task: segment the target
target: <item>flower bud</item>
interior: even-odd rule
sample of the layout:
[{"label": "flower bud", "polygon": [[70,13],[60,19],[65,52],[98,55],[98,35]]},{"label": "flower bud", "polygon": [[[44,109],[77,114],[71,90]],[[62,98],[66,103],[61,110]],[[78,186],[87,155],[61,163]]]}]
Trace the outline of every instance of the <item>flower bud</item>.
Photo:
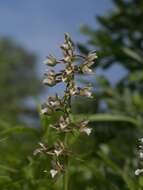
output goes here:
[{"label": "flower bud", "polygon": [[90,98],[92,97],[91,87],[89,86],[83,88],[79,88],[79,91],[78,95],[83,96]]},{"label": "flower bud", "polygon": [[89,121],[87,120],[83,121],[81,121],[78,125],[79,131],[85,133],[89,136],[92,130],[92,129],[88,127],[88,125]]},{"label": "flower bud", "polygon": [[83,65],[82,64],[81,69],[82,73],[87,74],[92,73],[92,68],[91,70],[87,64]]},{"label": "flower bud", "polygon": [[92,61],[93,61],[99,57],[97,56],[96,52],[90,52],[87,57],[87,60]]},{"label": "flower bud", "polygon": [[55,66],[57,64],[57,60],[56,59],[53,55],[49,55],[44,61],[43,63],[49,66]]}]

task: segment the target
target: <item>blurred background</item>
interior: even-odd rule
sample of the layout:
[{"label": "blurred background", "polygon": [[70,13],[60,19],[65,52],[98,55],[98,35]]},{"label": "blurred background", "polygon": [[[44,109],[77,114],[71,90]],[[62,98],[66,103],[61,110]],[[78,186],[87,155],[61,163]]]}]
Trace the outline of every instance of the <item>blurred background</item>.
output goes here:
[{"label": "blurred background", "polygon": [[61,178],[57,182],[51,179],[49,175],[43,173],[43,170],[48,167],[49,159],[44,157],[38,159],[33,157],[32,152],[36,147],[38,142],[46,138],[46,133],[47,127],[39,115],[39,107],[45,98],[56,91],[62,92],[60,87],[51,90],[42,85],[42,79],[45,68],[42,62],[50,52],[60,57],[59,46],[63,41],[65,31],[70,33],[76,45],[77,51],[83,54],[87,54],[91,50],[96,50],[99,58],[94,67],[94,74],[90,76],[77,76],[77,82],[81,84],[92,83],[95,98],[91,100],[78,98],[73,101],[73,110],[75,114],[81,114],[90,119],[90,124],[93,128],[93,132],[90,138],[82,137],[76,141],[75,147],[81,156],[77,161],[73,161],[70,171],[70,189],[99,190],[139,190],[143,188],[143,180],[142,176],[138,177],[134,176],[134,171],[139,167],[137,151],[138,138],[142,137],[143,133],[143,25],[142,21],[143,15],[143,1],[139,0],[109,0],[69,1],[43,0],[39,1],[29,0],[22,1],[14,0],[12,1],[0,1],[0,104],[0,189],[5,190],[57,190],[62,189],[61,184]]}]

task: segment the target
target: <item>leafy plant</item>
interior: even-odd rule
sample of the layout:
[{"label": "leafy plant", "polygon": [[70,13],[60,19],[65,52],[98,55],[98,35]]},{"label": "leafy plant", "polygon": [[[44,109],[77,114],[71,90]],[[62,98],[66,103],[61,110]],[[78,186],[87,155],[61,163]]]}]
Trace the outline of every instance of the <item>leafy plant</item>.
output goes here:
[{"label": "leafy plant", "polygon": [[[93,75],[92,81],[96,91],[95,98],[96,96],[96,103],[94,100],[89,103],[95,106],[86,106],[85,101],[83,105],[80,101],[75,105],[77,113],[80,113],[80,110],[84,111],[83,114],[90,113],[89,118],[95,118],[94,124],[96,127],[96,137],[95,141],[98,147],[102,146],[108,150],[108,153],[103,151],[102,159],[106,157],[113,163],[112,166],[105,158],[101,166],[102,169],[106,168],[105,175],[112,179],[112,185],[108,183],[105,189],[120,189],[120,185],[124,189],[142,189],[142,176],[135,177],[134,172],[138,165],[137,156],[137,150],[136,146],[138,137],[139,139],[142,135],[143,125],[142,126],[143,119],[142,115],[143,111],[143,107],[142,100],[143,96],[142,89],[142,70],[143,66],[142,51],[142,24],[137,20],[143,16],[142,6],[142,2],[132,0],[128,1],[120,0],[113,0],[113,8],[108,15],[98,16],[96,18],[99,24],[98,30],[86,25],[81,28],[82,33],[89,37],[86,44],[79,44],[79,48],[82,53],[88,53],[90,48],[96,48],[98,51],[99,58],[96,64],[96,70],[100,70],[98,77],[96,73],[96,80]],[[123,172],[117,172],[119,167]],[[97,159],[96,155],[93,155],[94,159]],[[113,164],[118,167],[112,168]],[[130,122],[131,120],[136,122]],[[116,149],[118,149],[118,155]],[[118,156],[122,154],[122,157]]]}]

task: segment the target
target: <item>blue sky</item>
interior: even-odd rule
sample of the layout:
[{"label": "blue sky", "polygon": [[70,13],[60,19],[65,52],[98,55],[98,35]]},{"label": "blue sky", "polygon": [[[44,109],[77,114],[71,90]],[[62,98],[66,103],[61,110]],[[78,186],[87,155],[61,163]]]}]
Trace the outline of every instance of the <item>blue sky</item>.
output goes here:
[{"label": "blue sky", "polygon": [[[34,51],[38,56],[38,72],[42,77],[44,68],[41,62],[49,53],[53,53],[59,56],[59,46],[63,41],[64,33],[69,32],[76,43],[77,42],[86,42],[86,37],[82,35],[79,31],[80,25],[87,24],[95,28],[99,26],[98,25],[95,19],[95,15],[103,15],[109,13],[113,6],[110,0],[0,0],[0,36],[9,36],[15,39],[23,45],[30,50]],[[117,81],[119,77],[117,77],[116,70],[118,70],[118,76],[122,76],[123,70],[115,66],[111,71],[105,74],[110,77],[108,78],[114,77],[115,81]]]},{"label": "blue sky", "polygon": [[96,27],[97,25],[94,18],[95,15],[100,14],[108,13],[111,8],[111,1],[107,0],[22,0],[0,0],[0,36],[10,36],[16,39],[29,49],[36,51],[40,58],[44,57],[50,52],[57,53],[57,46],[61,43],[63,39],[63,33],[68,32],[71,34],[75,41],[79,41],[81,42],[85,40],[85,37],[80,34],[79,29],[80,25],[87,24]]},{"label": "blue sky", "polygon": [[[95,15],[103,15],[109,13],[113,6],[110,0],[0,0],[0,36],[10,36],[15,39],[23,45],[30,50],[34,51],[38,56],[38,72],[42,77],[44,68],[41,62],[49,53],[53,53],[59,56],[59,51],[58,47],[63,41],[64,33],[69,32],[76,43],[77,42],[86,42],[86,37],[82,35],[79,31],[80,25],[87,24],[95,28],[99,26],[95,20]],[[121,76],[123,74],[123,70],[117,67],[118,68],[112,68],[110,72],[106,74],[115,78],[115,82],[117,79],[117,75],[115,71],[118,70],[118,76]]]}]

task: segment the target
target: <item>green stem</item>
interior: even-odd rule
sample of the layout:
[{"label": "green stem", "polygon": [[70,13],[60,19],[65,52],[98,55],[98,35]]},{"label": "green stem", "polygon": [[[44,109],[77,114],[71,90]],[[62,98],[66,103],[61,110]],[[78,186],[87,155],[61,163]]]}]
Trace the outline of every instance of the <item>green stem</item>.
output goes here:
[{"label": "green stem", "polygon": [[[72,72],[71,77],[71,81],[68,82],[66,88],[66,92],[67,96],[66,101],[65,114],[69,117],[71,113],[71,101],[70,88],[70,84],[74,79],[74,75]],[[65,155],[65,160],[66,166],[64,175],[63,180],[64,178],[63,182],[63,186],[64,188],[62,189],[67,190],[68,190],[68,187],[69,183],[68,185],[69,179],[69,159],[68,155]],[[68,142],[67,143],[68,139],[68,135],[69,134],[65,133],[65,137],[64,142],[65,147],[67,148]],[[69,63],[69,66],[72,66],[72,63]]]},{"label": "green stem", "polygon": [[[68,182],[69,178],[68,173],[68,163],[69,165],[68,161],[69,163],[68,156],[67,154],[65,157],[66,165],[66,167],[64,175],[64,181],[63,182],[64,190],[68,190]],[[67,139],[67,134],[65,134],[65,141],[64,139],[65,145],[67,145],[67,141],[68,137]]]},{"label": "green stem", "polygon": [[64,190],[68,190],[68,166],[67,164],[64,176]]}]

